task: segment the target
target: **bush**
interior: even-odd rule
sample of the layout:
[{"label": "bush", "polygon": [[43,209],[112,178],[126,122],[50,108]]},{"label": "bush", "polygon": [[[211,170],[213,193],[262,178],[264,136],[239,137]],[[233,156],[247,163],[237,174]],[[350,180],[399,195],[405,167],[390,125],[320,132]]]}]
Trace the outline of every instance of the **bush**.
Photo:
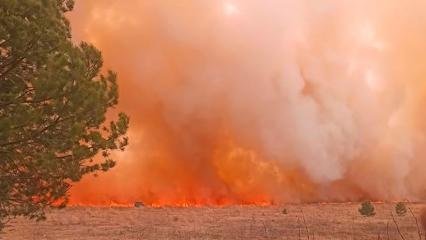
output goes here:
[{"label": "bush", "polygon": [[363,216],[370,217],[375,215],[375,209],[373,205],[370,201],[364,201],[361,205],[361,206],[358,210],[361,215]]},{"label": "bush", "polygon": [[395,206],[395,212],[396,212],[398,216],[403,216],[407,213],[407,209],[406,205],[402,202],[398,202]]},{"label": "bush", "polygon": [[282,211],[282,214],[287,215],[288,213],[288,211],[285,207]]}]

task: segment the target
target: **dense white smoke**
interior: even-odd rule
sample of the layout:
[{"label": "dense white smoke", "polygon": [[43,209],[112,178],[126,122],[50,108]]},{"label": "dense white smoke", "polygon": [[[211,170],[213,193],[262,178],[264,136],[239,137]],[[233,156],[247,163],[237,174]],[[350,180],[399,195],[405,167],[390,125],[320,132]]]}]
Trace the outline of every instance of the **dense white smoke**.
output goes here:
[{"label": "dense white smoke", "polygon": [[304,0],[206,0],[200,1],[152,0],[91,0],[77,2],[76,11],[70,16],[76,39],[91,41],[103,51],[107,66],[120,73],[121,107],[131,115],[131,148],[120,159],[119,166],[108,175],[96,180],[90,179],[75,189],[76,201],[90,201],[96,197],[85,192],[95,183],[108,185],[107,189],[94,191],[99,195],[121,199],[171,202],[176,201],[199,202],[203,199],[229,198],[237,201],[248,201],[261,192],[261,200],[282,201],[314,200],[352,200],[368,197],[385,200],[403,198],[419,199],[425,196],[425,118],[423,103],[426,99],[426,2],[418,0],[328,0],[324,1]]}]

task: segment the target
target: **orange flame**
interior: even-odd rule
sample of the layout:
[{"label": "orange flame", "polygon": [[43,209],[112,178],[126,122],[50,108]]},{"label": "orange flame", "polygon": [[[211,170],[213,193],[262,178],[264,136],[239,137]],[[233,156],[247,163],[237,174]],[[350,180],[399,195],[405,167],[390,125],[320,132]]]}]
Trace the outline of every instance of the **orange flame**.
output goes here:
[{"label": "orange flame", "polygon": [[[366,199],[424,199],[426,140],[426,117],[423,104],[426,99],[426,55],[424,27],[426,23],[422,9],[426,9],[426,3],[420,0],[396,1],[379,0],[374,2],[363,0],[306,3],[298,0],[268,1],[247,0],[217,1],[86,0],[77,2],[75,11],[70,15],[75,39],[91,41],[103,52],[106,65],[119,73],[120,95],[120,108],[131,116],[130,145],[124,153],[116,154],[119,166],[96,178],[87,176],[71,190],[71,204],[130,206],[138,200],[149,206],[191,206],[245,204],[267,205],[284,202],[317,201],[352,201]],[[395,9],[404,9],[395,19]]]}]

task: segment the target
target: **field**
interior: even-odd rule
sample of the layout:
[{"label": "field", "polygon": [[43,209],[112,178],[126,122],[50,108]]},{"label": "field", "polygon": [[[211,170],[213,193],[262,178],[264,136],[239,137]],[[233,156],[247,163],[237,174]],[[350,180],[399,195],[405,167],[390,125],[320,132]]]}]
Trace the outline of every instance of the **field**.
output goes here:
[{"label": "field", "polygon": [[[107,240],[142,239],[308,239],[307,234],[308,231],[311,239],[401,239],[389,212],[393,210],[394,204],[376,204],[376,217],[361,217],[357,211],[359,204],[351,203],[341,204],[311,204],[261,207],[257,206],[246,206],[187,208],[110,208],[72,207],[62,210],[49,210],[47,221],[35,223],[24,219],[17,219],[12,221],[1,238],[19,240],[54,240],[58,239],[71,240]],[[404,217],[394,217],[405,239],[418,239],[418,232],[414,218],[409,213]],[[426,204],[410,204],[411,208],[417,217]],[[284,208],[288,209],[288,214],[281,213]],[[387,235],[387,223],[389,226]]]}]

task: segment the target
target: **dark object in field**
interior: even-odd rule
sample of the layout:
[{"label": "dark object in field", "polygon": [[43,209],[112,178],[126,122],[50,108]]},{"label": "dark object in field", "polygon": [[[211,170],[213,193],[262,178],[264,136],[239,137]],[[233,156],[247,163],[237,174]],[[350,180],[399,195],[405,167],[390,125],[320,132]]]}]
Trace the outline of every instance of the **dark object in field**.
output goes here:
[{"label": "dark object in field", "polygon": [[287,215],[288,213],[288,211],[285,207],[282,211],[282,214]]},{"label": "dark object in field", "polygon": [[364,201],[361,205],[361,206],[358,210],[361,215],[368,217],[374,216],[375,214],[375,210],[373,204],[369,201]]},{"label": "dark object in field", "polygon": [[420,221],[423,229],[426,233],[426,208],[422,209],[422,210],[420,214]]},{"label": "dark object in field", "polygon": [[402,202],[398,202],[395,206],[395,212],[396,212],[398,216],[403,216],[407,213],[407,209],[406,205]]},{"label": "dark object in field", "polygon": [[144,206],[145,205],[141,202],[135,202],[134,207],[139,208]]}]

